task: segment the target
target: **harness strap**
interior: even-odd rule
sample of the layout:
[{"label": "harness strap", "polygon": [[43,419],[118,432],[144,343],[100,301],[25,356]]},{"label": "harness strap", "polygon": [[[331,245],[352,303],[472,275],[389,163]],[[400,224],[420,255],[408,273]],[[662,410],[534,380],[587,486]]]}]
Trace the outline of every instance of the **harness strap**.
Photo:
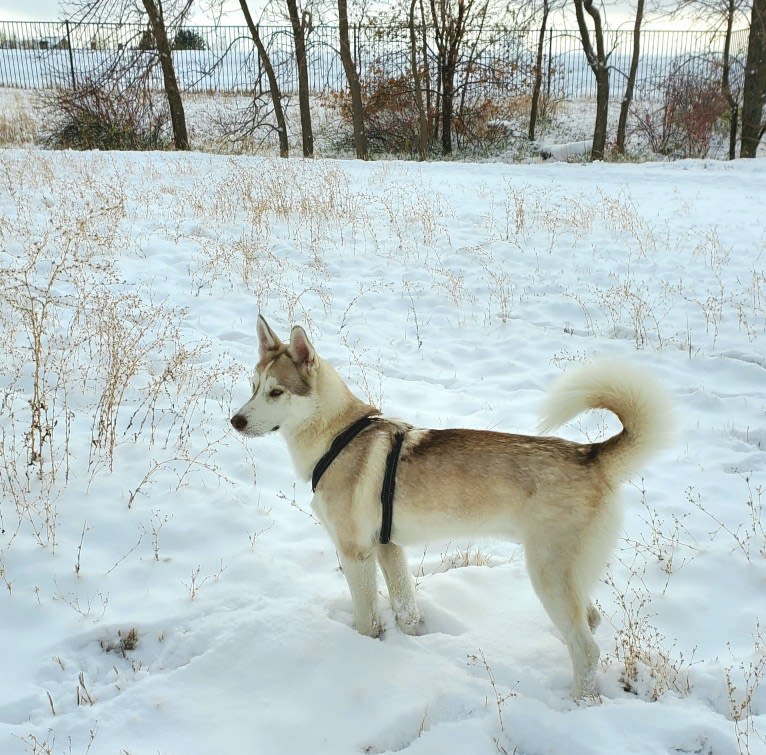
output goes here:
[{"label": "harness strap", "polygon": [[333,440],[329,449],[318,461],[312,473],[312,492],[315,492],[318,484],[322,476],[342,450],[361,432],[371,424],[379,419],[379,417],[365,416],[355,422],[343,431]]},{"label": "harness strap", "polygon": [[[397,431],[394,436],[393,445],[387,456],[383,482],[381,491],[382,519],[379,541],[382,545],[389,543],[392,529],[393,509],[397,467],[405,435],[404,431]],[[328,451],[319,459],[312,473],[312,492],[315,492],[322,476],[342,450],[360,433],[370,425],[381,418],[373,416],[365,416],[355,422],[334,438]]]},{"label": "harness strap", "polygon": [[382,515],[382,524],[379,539],[380,544],[389,544],[391,535],[393,514],[393,502],[395,490],[396,473],[401,450],[404,439],[404,432],[398,430],[394,436],[394,443],[387,457],[385,471],[381,493]]}]

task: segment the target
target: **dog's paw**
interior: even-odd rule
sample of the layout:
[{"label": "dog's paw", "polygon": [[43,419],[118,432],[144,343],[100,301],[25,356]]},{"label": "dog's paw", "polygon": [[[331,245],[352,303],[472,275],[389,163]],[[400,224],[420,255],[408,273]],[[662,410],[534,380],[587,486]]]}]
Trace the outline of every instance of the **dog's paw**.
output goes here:
[{"label": "dog's paw", "polygon": [[595,671],[586,674],[579,678],[575,677],[571,690],[571,696],[576,701],[600,700],[600,696],[598,690]]},{"label": "dog's paw", "polygon": [[407,610],[401,611],[396,614],[396,621],[401,631],[408,635],[415,636],[421,634],[423,627],[423,620],[417,608],[413,607]]},{"label": "dog's paw", "polygon": [[369,621],[362,622],[356,621],[354,627],[360,634],[376,639],[381,637],[385,629],[378,616],[374,617],[371,617]]}]

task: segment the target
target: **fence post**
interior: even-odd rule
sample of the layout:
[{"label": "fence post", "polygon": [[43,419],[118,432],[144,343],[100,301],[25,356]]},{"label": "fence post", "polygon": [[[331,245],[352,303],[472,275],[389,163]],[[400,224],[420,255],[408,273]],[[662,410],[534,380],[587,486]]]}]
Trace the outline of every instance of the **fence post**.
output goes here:
[{"label": "fence post", "polygon": [[70,66],[71,81],[72,85],[72,90],[76,90],[76,81],[75,72],[72,49],[72,44],[70,30],[70,25],[68,20],[65,20],[66,33],[68,54]]},{"label": "fence post", "polygon": [[553,29],[551,26],[548,30],[548,54],[546,78],[546,100],[550,103],[552,71],[552,49]]}]

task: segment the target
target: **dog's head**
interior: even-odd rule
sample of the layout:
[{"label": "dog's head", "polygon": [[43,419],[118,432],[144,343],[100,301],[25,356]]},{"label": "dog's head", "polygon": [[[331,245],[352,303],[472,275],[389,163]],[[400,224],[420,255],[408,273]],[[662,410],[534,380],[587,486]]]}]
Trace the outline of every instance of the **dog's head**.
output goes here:
[{"label": "dog's head", "polygon": [[256,437],[281,429],[288,432],[309,420],[313,415],[316,409],[312,394],[319,362],[315,350],[301,326],[293,327],[288,344],[284,344],[273,332],[263,317],[259,316],[257,326],[260,352],[259,361],[252,379],[252,396],[230,419],[233,428],[246,435]]}]

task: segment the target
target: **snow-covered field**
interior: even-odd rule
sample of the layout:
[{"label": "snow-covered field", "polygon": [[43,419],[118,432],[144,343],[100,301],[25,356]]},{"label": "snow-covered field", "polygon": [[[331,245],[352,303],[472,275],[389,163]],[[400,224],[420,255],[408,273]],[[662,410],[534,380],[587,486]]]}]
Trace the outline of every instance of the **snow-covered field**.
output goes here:
[{"label": "snow-covered field", "polygon": [[[632,165],[500,164],[306,161],[182,154],[47,153],[31,149],[0,151],[0,424],[0,661],[0,752],[173,754],[534,753],[766,753],[766,307],[766,161]],[[570,364],[597,355],[627,358],[650,367],[673,395],[679,416],[678,443],[626,486],[624,535],[595,596],[601,609],[599,699],[573,703],[568,655],[527,581],[519,547],[505,542],[452,542],[409,553],[425,623],[421,637],[402,635],[381,593],[387,629],[381,641],[359,636],[351,627],[350,599],[333,547],[310,511],[310,486],[296,479],[279,436],[244,442],[228,426],[229,413],[246,399],[257,347],[254,326],[259,310],[283,336],[294,321],[305,325],[319,350],[364,397],[420,426],[465,426],[534,433],[543,391]],[[568,438],[597,438],[615,430],[611,419],[596,415],[565,429]]]}]

